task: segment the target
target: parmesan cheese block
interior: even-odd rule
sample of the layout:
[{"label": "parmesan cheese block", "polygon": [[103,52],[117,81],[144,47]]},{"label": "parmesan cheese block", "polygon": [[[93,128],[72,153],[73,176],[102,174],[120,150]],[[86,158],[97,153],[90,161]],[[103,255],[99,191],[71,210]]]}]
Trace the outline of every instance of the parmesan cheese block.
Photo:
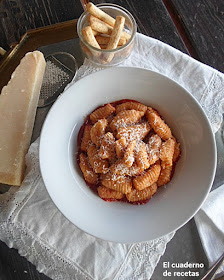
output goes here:
[{"label": "parmesan cheese block", "polygon": [[37,50],[26,54],[13,73],[9,82],[2,90],[0,97],[0,183],[18,186],[20,186],[24,177],[25,165],[25,156],[29,147],[34,123],[39,96],[46,63],[43,54]]}]

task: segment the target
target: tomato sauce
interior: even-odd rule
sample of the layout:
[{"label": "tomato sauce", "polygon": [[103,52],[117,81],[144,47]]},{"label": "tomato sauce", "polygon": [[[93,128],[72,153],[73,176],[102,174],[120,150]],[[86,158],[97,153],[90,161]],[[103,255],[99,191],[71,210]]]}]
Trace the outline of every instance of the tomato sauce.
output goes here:
[{"label": "tomato sauce", "polygon": [[[81,143],[84,131],[85,126],[89,124],[93,124],[90,119],[90,113],[85,119],[79,131],[77,138],[77,144],[78,148],[77,159],[76,159],[79,166],[80,161],[79,158],[80,158],[80,154],[83,153],[87,155],[84,151],[81,150]],[[121,201],[127,203],[129,203],[135,205],[142,205],[147,203],[151,198],[144,200],[133,202],[128,201],[126,197],[126,196],[122,199],[111,199],[101,198],[104,200],[108,202]],[[112,106],[116,108],[117,105],[127,102],[134,102],[138,103],[140,102],[135,100],[129,99],[124,99],[116,101],[110,103]],[[98,195],[97,189],[100,185],[100,182],[94,185],[89,183],[85,181],[87,186],[95,193]],[[147,142],[150,136],[152,135],[153,131],[150,131],[147,136],[142,140],[145,142]],[[94,111],[104,106],[109,103],[107,103],[98,107],[93,110]],[[174,172],[174,168],[173,168],[171,176],[172,177]]]}]

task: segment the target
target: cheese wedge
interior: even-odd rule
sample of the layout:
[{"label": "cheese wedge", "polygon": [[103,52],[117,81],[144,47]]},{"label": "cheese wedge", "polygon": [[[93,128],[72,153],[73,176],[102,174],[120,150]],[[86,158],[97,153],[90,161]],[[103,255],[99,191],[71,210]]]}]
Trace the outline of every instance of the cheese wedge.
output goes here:
[{"label": "cheese wedge", "polygon": [[25,165],[25,156],[29,147],[32,134],[38,101],[46,64],[43,54],[37,50],[33,52],[30,52],[25,55],[13,73],[9,82],[2,90],[0,97],[0,183],[11,185],[20,186],[24,177]]}]

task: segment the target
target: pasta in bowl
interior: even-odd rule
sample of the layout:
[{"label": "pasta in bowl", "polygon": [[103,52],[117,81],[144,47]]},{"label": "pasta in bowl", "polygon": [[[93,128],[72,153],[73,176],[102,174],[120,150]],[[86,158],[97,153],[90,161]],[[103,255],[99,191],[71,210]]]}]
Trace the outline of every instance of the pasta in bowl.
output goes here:
[{"label": "pasta in bowl", "polygon": [[157,192],[157,188],[169,183],[174,172],[174,167],[180,156],[180,145],[173,135],[170,128],[165,122],[159,112],[154,109],[134,100],[121,100],[116,102],[106,104],[93,111],[86,119],[80,130],[78,137],[78,142],[79,150],[77,160],[86,182],[93,190],[97,190],[98,195],[103,199],[107,201],[123,201],[136,204],[143,204],[148,202],[153,195]]},{"label": "pasta in bowl", "polygon": [[[209,193],[214,178],[216,166],[216,149],[215,140],[208,120],[199,104],[188,92],[175,82],[160,74],[147,70],[136,68],[119,67],[115,68],[109,68],[84,77],[69,88],[65,92],[54,104],[48,114],[42,129],[40,140],[40,169],[47,190],[52,200],[64,216],[80,229],[98,238],[109,241],[125,243],[141,242],[158,238],[178,229],[191,219],[200,208]],[[110,172],[118,168],[112,164],[119,160],[126,161],[127,168],[121,168],[123,172],[136,166],[145,165],[144,160],[138,162],[137,158],[136,145],[141,143],[139,149],[144,159],[144,146],[149,145],[151,136],[161,138],[162,144],[173,139],[179,145],[181,152],[177,164],[172,157],[172,164],[175,168],[169,183],[157,188],[156,192],[147,203],[135,202],[125,203],[130,189],[127,184],[127,193],[124,197],[113,202],[109,202],[99,196],[98,191],[104,194],[104,187],[94,191],[87,186],[76,158],[81,154],[77,142],[78,135],[86,117],[103,104],[110,104],[116,110],[119,104],[115,106],[114,101],[122,101],[121,106],[126,101],[134,100],[147,107],[148,112],[135,114],[136,121],[128,120],[126,125],[122,127],[117,127],[119,112],[114,111],[111,117],[104,118],[110,123],[109,131],[105,130],[106,139],[118,141],[117,146],[125,146],[124,133],[125,127],[140,126],[145,122],[150,123],[144,127],[150,130],[143,140],[134,139],[137,143],[129,141],[129,152],[134,157],[124,156],[123,150],[120,155],[118,147],[115,162],[111,162],[104,168],[111,168]],[[172,136],[163,140],[156,130],[148,120],[149,108],[155,110],[151,117],[160,117],[170,129]],[[105,119],[100,124],[96,125],[92,133],[94,143],[88,151],[82,151],[84,155],[81,160],[85,162],[87,156],[95,153],[95,146],[99,152],[102,139],[97,139],[98,128],[105,126]],[[153,167],[157,170],[162,167],[162,151],[159,161],[144,169],[145,173]],[[124,175],[131,180],[131,191],[137,192],[133,182],[136,176]],[[111,180],[106,180],[109,173],[95,173],[98,177],[105,176],[104,181],[109,181],[99,186],[103,187]],[[101,157],[110,157],[110,149],[101,150]],[[125,121],[130,118],[133,112],[128,114],[123,112]],[[97,117],[92,123],[88,122],[89,128],[98,122]],[[129,108],[128,110],[141,111],[140,108]],[[152,188],[150,194],[154,192],[156,188]],[[117,138],[118,128],[120,133]],[[146,202],[145,197],[141,202]]]}]

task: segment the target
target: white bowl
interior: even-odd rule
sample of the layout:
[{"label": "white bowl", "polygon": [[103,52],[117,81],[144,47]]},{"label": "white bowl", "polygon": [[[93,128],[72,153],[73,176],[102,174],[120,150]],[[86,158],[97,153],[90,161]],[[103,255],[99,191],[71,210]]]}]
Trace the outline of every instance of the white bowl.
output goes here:
[{"label": "white bowl", "polygon": [[[120,68],[109,68],[85,77],[69,88],[56,102],[52,107],[46,119],[41,133],[40,146],[40,164],[42,176],[48,191],[54,203],[67,219],[84,231],[92,235],[105,240],[124,243],[142,242],[158,238],[178,229],[196,214],[209,192],[214,178],[216,167],[216,148],[215,139],[205,113],[195,99],[184,89],[175,82],[160,74],[147,70],[136,68],[118,67]],[[174,135],[181,144],[182,154],[176,166],[174,177],[166,187],[162,187],[146,205],[135,205],[119,202],[106,202],[100,198],[86,185],[76,161],[77,144],[77,135],[83,123],[84,117],[100,105],[122,99],[135,99],[158,110],[172,129]]]}]

